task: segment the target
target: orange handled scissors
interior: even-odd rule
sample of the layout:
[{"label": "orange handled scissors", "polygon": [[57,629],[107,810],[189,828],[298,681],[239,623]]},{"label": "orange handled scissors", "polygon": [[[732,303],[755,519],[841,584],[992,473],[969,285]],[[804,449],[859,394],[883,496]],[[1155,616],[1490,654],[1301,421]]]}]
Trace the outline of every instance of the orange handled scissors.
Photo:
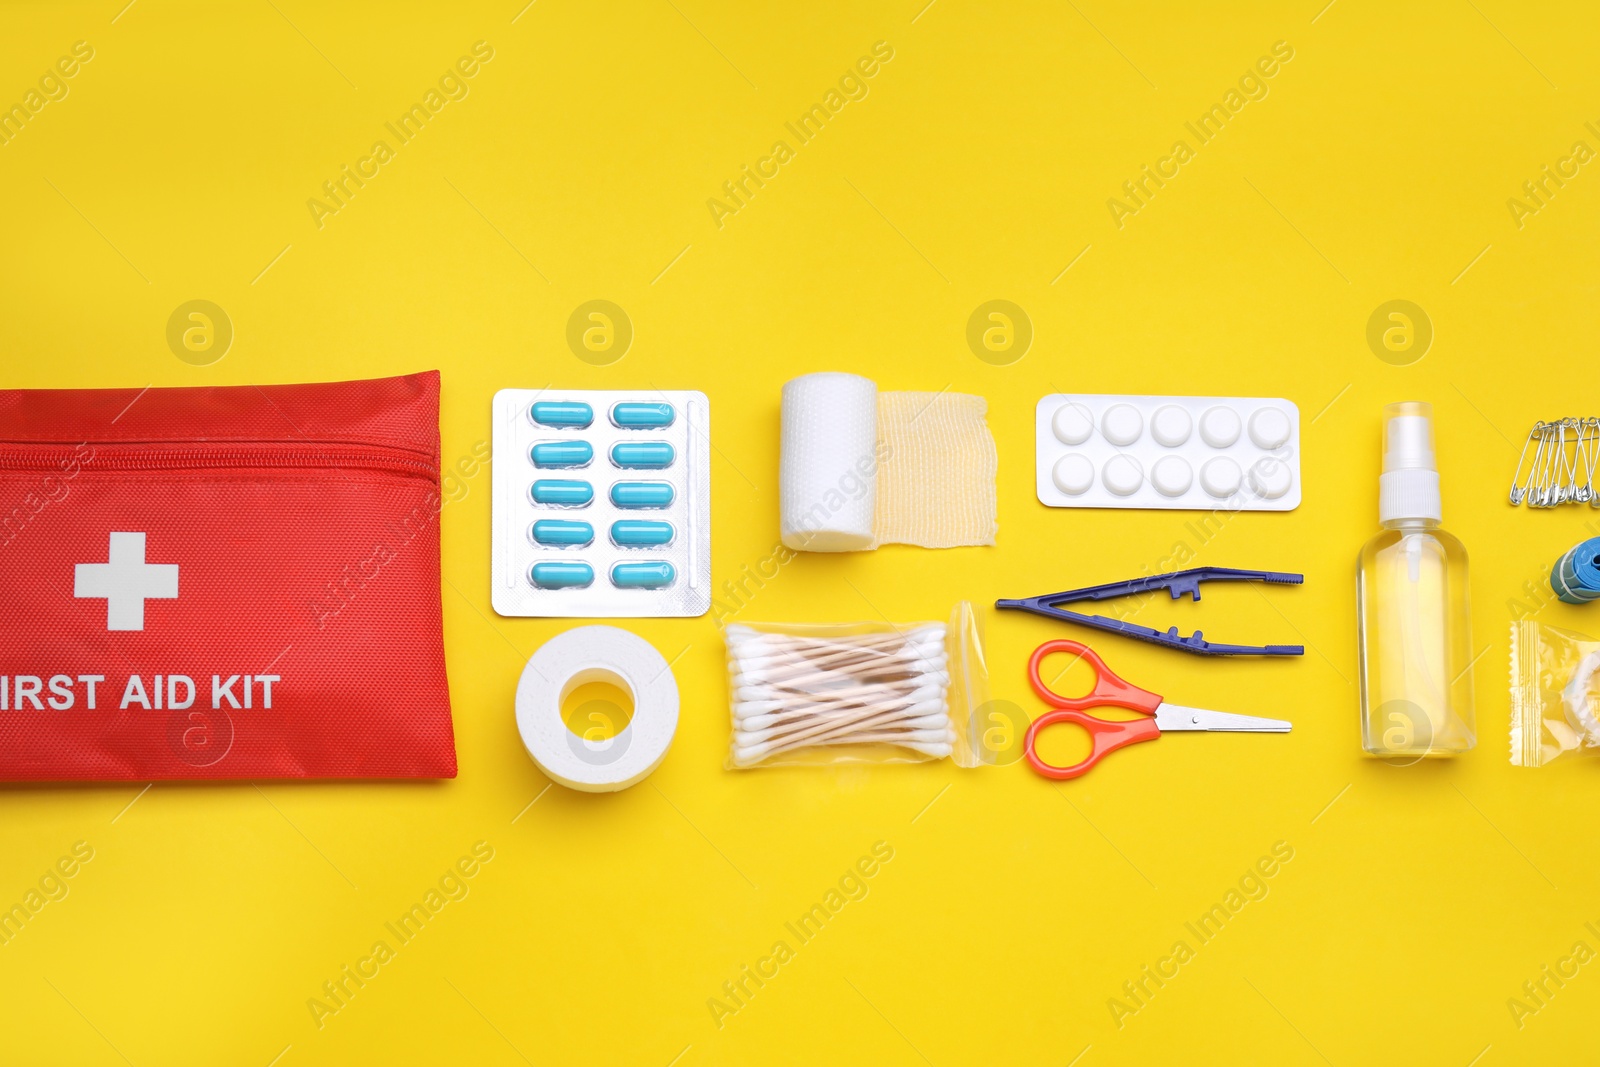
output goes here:
[{"label": "orange handled scissors", "polygon": [[[1215,731],[1269,733],[1289,733],[1291,722],[1226,713],[1169,704],[1159,695],[1129,683],[1111,671],[1094,651],[1078,641],[1059,639],[1040,644],[1030,658],[1029,673],[1032,688],[1052,709],[1033,721],[1025,737],[1025,756],[1036,773],[1054,779],[1072,779],[1085,773],[1109,753],[1135,743],[1153,740],[1170,731]],[[1036,751],[1037,736],[1044,728],[1066,722],[1077,724],[1090,734],[1091,754],[1077,764],[1061,767],[1045,762]],[[1092,689],[1080,697],[1064,697],[1050,689],[1040,676],[1043,658],[1058,651],[1073,654],[1089,665],[1096,675]],[[1088,714],[1088,708],[1115,706],[1143,713],[1147,717],[1128,720],[1111,720]]]}]

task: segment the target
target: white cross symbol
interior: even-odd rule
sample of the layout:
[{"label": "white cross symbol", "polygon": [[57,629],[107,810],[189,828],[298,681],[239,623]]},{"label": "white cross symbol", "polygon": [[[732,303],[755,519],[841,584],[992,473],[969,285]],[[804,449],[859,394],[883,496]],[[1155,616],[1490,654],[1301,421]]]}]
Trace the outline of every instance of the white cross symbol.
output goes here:
[{"label": "white cross symbol", "polygon": [[107,599],[107,631],[142,631],[144,627],[144,600],[149,599],[173,599],[178,597],[179,566],[175,564],[149,564],[145,562],[146,534],[142,532],[110,532],[109,538],[108,563],[80,563],[75,566],[75,598]]}]

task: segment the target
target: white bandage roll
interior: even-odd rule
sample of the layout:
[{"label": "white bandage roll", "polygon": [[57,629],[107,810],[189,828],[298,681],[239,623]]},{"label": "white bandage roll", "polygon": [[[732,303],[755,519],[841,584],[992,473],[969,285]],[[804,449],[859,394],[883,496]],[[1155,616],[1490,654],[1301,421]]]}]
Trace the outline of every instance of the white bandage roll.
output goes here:
[{"label": "white bandage roll", "polygon": [[[515,697],[518,730],[531,757],[549,778],[571,789],[589,792],[611,792],[626,788],[645,778],[662,762],[674,738],[679,712],[679,692],[669,664],[651,644],[633,633],[612,626],[590,625],[569,630],[548,641],[533,654],[522,674]],[[575,735],[563,719],[562,704],[577,687],[603,681],[630,693],[634,706],[630,723],[613,737],[593,740]]]},{"label": "white bandage roll", "polygon": [[874,519],[876,505],[878,392],[874,381],[854,374],[827,372],[808,374],[785,383],[782,393],[782,432],[780,462],[780,527],[783,544],[793,549],[817,552],[842,552],[875,548]]}]

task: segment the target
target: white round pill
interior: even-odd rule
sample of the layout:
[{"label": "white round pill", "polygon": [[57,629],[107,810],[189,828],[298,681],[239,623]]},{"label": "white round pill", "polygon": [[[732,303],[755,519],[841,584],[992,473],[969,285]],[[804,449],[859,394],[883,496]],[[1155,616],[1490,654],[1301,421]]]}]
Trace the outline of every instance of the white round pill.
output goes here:
[{"label": "white round pill", "polygon": [[1292,486],[1292,475],[1287,463],[1272,457],[1265,457],[1253,464],[1248,475],[1250,486],[1261,497],[1267,499],[1276,499],[1285,495]]},{"label": "white round pill", "polygon": [[1074,496],[1080,495],[1092,486],[1094,478],[1094,465],[1087,457],[1079,453],[1069,453],[1058,460],[1053,469],[1053,482],[1062,493]]},{"label": "white round pill", "polygon": [[1188,440],[1192,430],[1192,418],[1187,410],[1177,405],[1164,405],[1154,413],[1151,422],[1152,435],[1162,446],[1173,447],[1181,445]]},{"label": "white round pill", "polygon": [[1200,482],[1206,493],[1215,498],[1228,498],[1240,489],[1242,473],[1238,464],[1232,459],[1225,457],[1214,457],[1202,466],[1200,474]]},{"label": "white round pill", "polygon": [[1130,445],[1140,437],[1143,431],[1143,417],[1137,408],[1124,402],[1110,406],[1102,415],[1101,424],[1102,435],[1112,444],[1120,447]]},{"label": "white round pill", "polygon": [[1180,496],[1189,490],[1193,482],[1193,471],[1188,462],[1179,456],[1169,455],[1157,461],[1151,471],[1151,481],[1158,492],[1167,497],[1175,497]]},{"label": "white round pill", "polygon": [[1248,432],[1251,440],[1260,448],[1270,450],[1280,447],[1290,438],[1290,422],[1286,414],[1280,409],[1269,407],[1262,407],[1253,412],[1248,423]]},{"label": "white round pill", "polygon": [[1087,407],[1079,403],[1069,402],[1057,409],[1052,420],[1053,433],[1060,442],[1069,445],[1080,445],[1089,438],[1094,429],[1092,413]]},{"label": "white round pill", "polygon": [[1225,448],[1234,444],[1239,438],[1241,429],[1241,421],[1237,413],[1230,408],[1216,406],[1207,410],[1202,416],[1200,422],[1200,435],[1205,442],[1215,448]]},{"label": "white round pill", "polygon": [[1106,488],[1114,494],[1120,496],[1129,496],[1142,486],[1144,476],[1142,466],[1133,457],[1118,454],[1108,461],[1102,471],[1102,479]]}]

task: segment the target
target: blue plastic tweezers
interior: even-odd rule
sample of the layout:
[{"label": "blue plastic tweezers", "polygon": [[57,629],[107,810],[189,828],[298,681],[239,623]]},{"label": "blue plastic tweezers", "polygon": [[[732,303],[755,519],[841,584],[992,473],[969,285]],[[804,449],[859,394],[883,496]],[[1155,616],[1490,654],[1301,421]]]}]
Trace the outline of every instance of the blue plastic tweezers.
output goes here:
[{"label": "blue plastic tweezers", "polygon": [[1303,645],[1277,645],[1255,646],[1218,643],[1205,640],[1200,629],[1188,636],[1181,636],[1176,626],[1164,631],[1098,615],[1083,614],[1065,609],[1061,604],[1112,599],[1166,588],[1174,600],[1188,593],[1194,601],[1201,600],[1200,583],[1207,581],[1261,581],[1270,583],[1299,585],[1304,582],[1303,574],[1217,567],[1202,567],[1022,599],[996,600],[996,608],[1021,610],[1201,655],[1246,655],[1287,656],[1305,654]]}]

